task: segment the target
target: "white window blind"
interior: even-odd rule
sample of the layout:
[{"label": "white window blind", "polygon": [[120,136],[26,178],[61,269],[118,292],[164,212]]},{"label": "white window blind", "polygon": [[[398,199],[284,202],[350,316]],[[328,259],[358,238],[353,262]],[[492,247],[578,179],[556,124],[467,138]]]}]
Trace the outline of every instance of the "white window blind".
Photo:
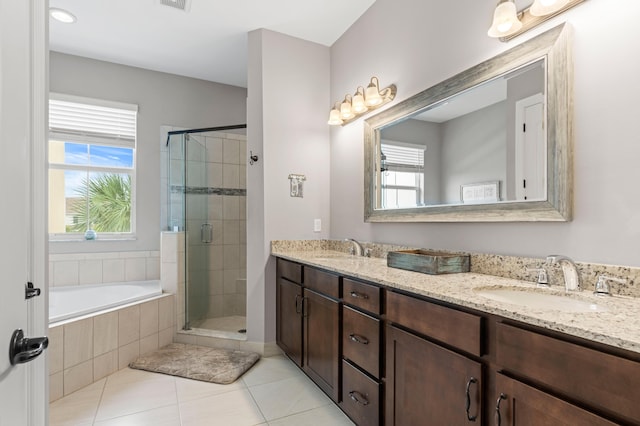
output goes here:
[{"label": "white window blind", "polygon": [[403,146],[381,142],[381,148],[382,152],[386,157],[386,165],[390,165],[420,168],[424,168],[424,159],[425,147],[415,146]]},{"label": "white window blind", "polygon": [[49,103],[49,129],[52,137],[64,140],[68,139],[85,141],[91,143],[107,142],[112,145],[118,145],[130,147],[135,147],[136,131],[137,105],[127,104],[56,94],[52,94]]}]

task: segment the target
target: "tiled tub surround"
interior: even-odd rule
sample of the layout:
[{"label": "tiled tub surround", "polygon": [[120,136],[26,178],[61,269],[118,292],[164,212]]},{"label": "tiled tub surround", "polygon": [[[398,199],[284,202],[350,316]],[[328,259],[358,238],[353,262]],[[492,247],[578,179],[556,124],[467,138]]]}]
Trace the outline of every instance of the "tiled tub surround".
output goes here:
[{"label": "tiled tub surround", "polygon": [[[385,257],[355,257],[348,254],[348,245],[340,241],[277,242],[272,242],[272,255],[318,267],[385,286],[410,292],[420,295],[512,319],[635,352],[640,352],[640,324],[638,320],[640,309],[640,298],[618,295],[606,298],[597,297],[592,294],[593,279],[584,279],[586,290],[581,292],[578,296],[608,308],[608,312],[571,313],[531,308],[527,306],[517,306],[484,298],[476,293],[478,289],[494,286],[509,286],[538,291],[561,291],[561,274],[555,271],[551,278],[552,290],[536,289],[534,279],[524,270],[527,281],[486,274],[491,273],[515,274],[521,268],[546,266],[543,259],[529,259],[484,255],[471,255],[471,273],[443,275],[428,275],[387,267]],[[578,264],[582,275],[604,272],[627,278],[629,283],[624,288],[624,294],[637,295],[638,268],[627,268],[631,273],[624,275],[625,268],[598,265]],[[392,246],[377,246],[378,254]]]},{"label": "tiled tub surround", "polygon": [[50,378],[50,401],[54,401],[125,367],[139,355],[152,351],[173,341],[175,329],[174,295],[165,294],[152,299],[61,322],[51,324],[49,328],[49,338],[50,342],[48,350]]},{"label": "tiled tub surround", "polygon": [[125,252],[80,253],[66,254],[49,254],[49,287],[110,283],[117,282],[155,280],[160,279],[160,251],[129,251]]}]

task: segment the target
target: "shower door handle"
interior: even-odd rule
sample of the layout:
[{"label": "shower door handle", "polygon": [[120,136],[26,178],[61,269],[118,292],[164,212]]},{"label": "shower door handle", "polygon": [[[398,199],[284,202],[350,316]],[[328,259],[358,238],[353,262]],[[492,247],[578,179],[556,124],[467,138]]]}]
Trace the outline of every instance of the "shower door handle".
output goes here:
[{"label": "shower door handle", "polygon": [[212,236],[213,228],[211,224],[206,223],[201,225],[201,242],[207,244],[212,242]]}]

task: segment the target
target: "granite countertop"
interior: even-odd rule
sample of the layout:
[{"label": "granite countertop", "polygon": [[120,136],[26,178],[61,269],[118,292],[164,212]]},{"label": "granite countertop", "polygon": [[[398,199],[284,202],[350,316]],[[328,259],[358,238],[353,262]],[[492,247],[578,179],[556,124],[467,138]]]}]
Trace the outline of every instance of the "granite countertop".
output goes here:
[{"label": "granite countertop", "polygon": [[537,309],[491,300],[478,294],[479,290],[500,286],[514,287],[518,289],[559,294],[564,294],[564,290],[557,286],[547,289],[536,288],[535,283],[513,279],[475,273],[464,273],[441,275],[429,275],[387,267],[386,258],[376,258],[356,257],[343,252],[327,250],[304,250],[272,249],[272,255],[278,257],[314,266],[348,276],[380,284],[389,288],[402,290],[484,312],[493,314],[620,348],[640,353],[640,299],[626,296],[598,297],[587,291],[572,293],[567,296],[595,303],[608,310],[582,313],[560,311],[548,309]]}]

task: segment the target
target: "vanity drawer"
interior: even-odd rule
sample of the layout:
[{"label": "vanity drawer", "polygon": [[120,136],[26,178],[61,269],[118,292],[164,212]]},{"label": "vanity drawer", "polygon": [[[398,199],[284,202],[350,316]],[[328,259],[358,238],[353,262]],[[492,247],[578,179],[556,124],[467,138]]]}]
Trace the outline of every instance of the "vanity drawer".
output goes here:
[{"label": "vanity drawer", "polygon": [[335,299],[339,299],[339,286],[340,280],[339,276],[335,275],[310,267],[304,267],[304,286],[308,288],[333,298]]},{"label": "vanity drawer", "polygon": [[379,417],[380,408],[379,404],[380,392],[380,385],[354,367],[348,362],[343,360],[342,391],[342,401],[339,403],[342,408],[357,425],[365,426],[375,426],[379,424]]},{"label": "vanity drawer", "polygon": [[381,314],[381,305],[380,301],[381,297],[381,288],[376,286],[344,278],[343,281],[343,302],[367,311],[371,312],[377,315]]},{"label": "vanity drawer", "polygon": [[278,258],[277,261],[277,272],[278,276],[299,284],[302,283],[302,265],[286,260]]},{"label": "vanity drawer", "polygon": [[541,334],[502,323],[497,323],[497,344],[496,359],[498,366],[512,375],[522,377],[543,385],[595,408],[599,411],[623,418],[635,424],[640,424],[640,362],[634,361]]},{"label": "vanity drawer", "polygon": [[380,321],[377,319],[359,312],[349,307],[343,306],[343,356],[371,374],[378,379],[380,375]]},{"label": "vanity drawer", "polygon": [[386,320],[408,328],[476,356],[481,356],[481,317],[439,305],[416,298],[389,291],[386,294]]}]

